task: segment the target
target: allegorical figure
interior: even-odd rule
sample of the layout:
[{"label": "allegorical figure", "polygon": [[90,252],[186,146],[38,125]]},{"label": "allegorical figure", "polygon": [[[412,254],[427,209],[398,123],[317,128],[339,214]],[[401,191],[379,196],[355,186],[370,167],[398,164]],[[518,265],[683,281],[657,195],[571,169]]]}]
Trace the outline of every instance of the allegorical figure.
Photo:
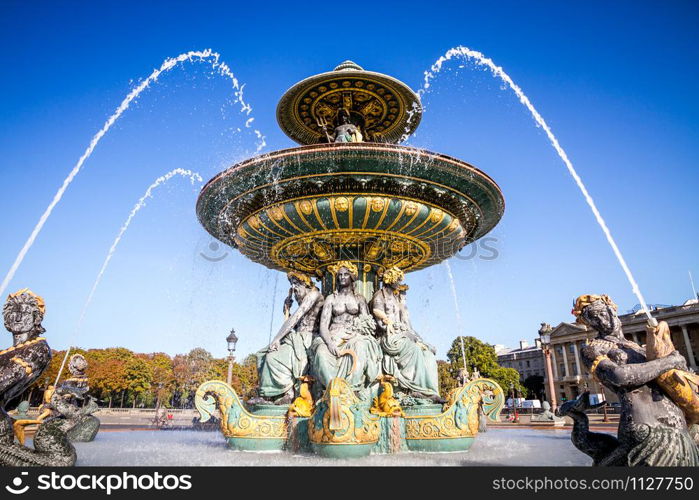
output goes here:
[{"label": "allegorical figure", "polygon": [[[44,299],[27,289],[23,289],[9,296],[3,308],[4,327],[13,335],[13,346],[0,351],[0,466],[67,466],[74,465],[76,458],[75,450],[56,422],[43,422],[36,420],[19,419],[13,422],[6,412],[7,403],[24,392],[46,369],[51,359],[51,351],[45,339],[39,336],[46,331],[42,326],[45,310]],[[24,436],[24,427],[30,424],[41,424],[34,437],[34,450],[23,446]],[[15,434],[20,444],[15,443]]]},{"label": "allegorical figure", "polygon": [[383,273],[383,287],[374,294],[370,306],[377,323],[380,334],[380,343],[383,353],[382,367],[384,373],[394,377],[399,387],[411,396],[427,398],[442,401],[439,397],[438,370],[434,348],[422,340],[412,327],[406,303],[405,294],[407,286],[402,284],[404,277],[403,271],[394,266]]},{"label": "allegorical figure", "polygon": [[45,306],[43,299],[27,289],[23,289],[14,294],[9,295],[3,309],[4,326],[13,335],[13,346],[0,352],[0,409],[4,421],[8,421],[5,407],[7,403],[25,391],[41,374],[51,360],[51,351],[45,339],[39,336],[46,331],[41,324],[44,316]]},{"label": "allegorical figure", "polygon": [[376,379],[380,375],[381,351],[378,342],[374,337],[375,324],[369,312],[366,301],[362,295],[354,291],[354,283],[358,277],[358,268],[350,261],[342,261],[332,265],[328,269],[333,274],[335,282],[335,290],[325,298],[320,319],[319,334],[313,341],[311,349],[312,355],[311,374],[317,382],[314,387],[316,391],[324,391],[332,379],[338,377],[346,379],[359,398],[365,401],[371,397],[369,387],[377,385]]},{"label": "allegorical figure", "polygon": [[61,419],[61,427],[66,433],[71,442],[92,442],[99,430],[101,424],[99,419],[92,414],[100,410],[93,397],[87,395],[89,388],[88,378],[86,374],[88,363],[84,356],[75,353],[70,359],[68,367],[71,376],[59,385],[55,392],[50,397],[46,406],[51,410],[51,416]]},{"label": "allegorical figure", "polygon": [[359,127],[351,123],[349,113],[343,108],[338,111],[338,117],[339,125],[334,129],[334,133],[330,133],[328,129],[328,125],[327,121],[319,120],[319,126],[322,128],[326,135],[328,142],[342,143],[353,142],[363,142],[363,137]]},{"label": "allegorical figure", "polygon": [[259,379],[259,394],[263,399],[272,400],[277,404],[290,404],[299,392],[300,380],[308,372],[308,352],[317,326],[317,322],[323,303],[323,295],[313,284],[309,275],[293,271],[287,274],[291,286],[290,295],[285,303],[287,314],[291,306],[290,299],[292,294],[299,306],[285,321],[268,347],[256,353]]},{"label": "allegorical figure", "polygon": [[[617,440],[606,439],[600,446],[594,446],[595,433],[583,434],[577,438],[576,446],[592,457],[597,465],[664,466],[699,466],[699,450],[689,434],[685,417],[682,411],[664,392],[656,381],[659,376],[672,369],[686,370],[686,361],[676,350],[664,357],[648,361],[644,348],[624,337],[616,306],[607,295],[581,295],[575,302],[573,313],[580,321],[598,332],[598,337],[581,349],[582,361],[589,371],[605,386],[617,394],[622,405]],[[580,399],[585,403],[586,393]],[[565,413],[563,406],[558,413]],[[579,402],[570,402],[579,406]]]}]

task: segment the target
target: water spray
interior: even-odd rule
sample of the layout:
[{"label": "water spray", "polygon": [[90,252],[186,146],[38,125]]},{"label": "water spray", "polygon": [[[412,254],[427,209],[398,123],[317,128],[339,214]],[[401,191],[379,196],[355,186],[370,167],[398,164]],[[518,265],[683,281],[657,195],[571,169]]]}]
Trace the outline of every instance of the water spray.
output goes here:
[{"label": "water spray", "polygon": [[[185,61],[206,61],[221,75],[230,79],[234,90],[235,100],[241,104],[241,111],[249,116],[253,108],[243,100],[243,88],[226,63],[220,61],[220,55],[210,49],[202,51],[191,51],[172,58],[166,59],[159,68],[155,70],[126,96],[116,110],[107,120],[103,126],[92,139],[87,148],[56,193],[53,199],[40,218],[15,260],[0,286],[0,296],[4,292],[57,204],[59,203],[68,187],[81,170],[85,162],[90,156],[102,138],[139,95],[160,77],[162,73],[169,71]],[[259,130],[253,129],[258,141],[256,153],[266,146],[264,137]],[[251,117],[246,121],[245,126],[250,128],[254,119]]]},{"label": "water spray", "polygon": [[690,281],[693,293],[693,298],[695,299],[699,299],[699,295],[697,295],[697,293],[693,279],[693,277],[691,271],[688,271]]},{"label": "water spray", "polygon": [[[202,183],[204,181],[198,173],[180,168],[177,168],[156,179],[147,189],[143,196],[139,199],[132,209],[109,250],[90,292],[82,309],[78,323],[74,332],[72,340],[75,340],[82,327],[87,311],[93,299],[95,293],[112,258],[120,241],[137,213],[145,206],[147,199],[151,197],[154,190],[159,186],[177,175],[189,178],[192,185],[196,182]],[[73,342],[71,342],[67,349],[54,384],[56,386],[61,375],[72,346]]]},{"label": "water spray", "polygon": [[429,71],[425,71],[423,87],[417,92],[420,97],[427,92],[430,86],[430,82],[441,70],[444,63],[456,57],[461,57],[475,61],[478,65],[488,67],[494,76],[502,80],[516,95],[521,103],[528,109],[538,126],[542,128],[580,190],[604,234],[629,282],[633,293],[637,298],[651,326],[657,326],[657,320],[653,318],[637,283],[600,212],[579,175],[548,125],[521,89],[501,67],[496,65],[492,60],[480,52],[462,46],[458,46],[449,50],[432,65]]}]

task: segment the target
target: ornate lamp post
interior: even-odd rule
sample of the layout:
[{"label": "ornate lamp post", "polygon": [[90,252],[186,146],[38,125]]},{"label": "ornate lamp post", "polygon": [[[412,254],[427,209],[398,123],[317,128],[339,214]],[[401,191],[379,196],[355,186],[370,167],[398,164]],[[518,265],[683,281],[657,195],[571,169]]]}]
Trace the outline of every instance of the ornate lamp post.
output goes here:
[{"label": "ornate lamp post", "polygon": [[230,386],[232,382],[232,373],[234,358],[235,360],[234,353],[238,339],[233,328],[230,333],[226,338],[228,351],[229,352],[228,361],[227,384]]},{"label": "ornate lamp post", "polygon": [[550,404],[553,412],[557,407],[557,402],[555,392],[555,386],[553,376],[551,357],[551,337],[552,327],[546,323],[541,323],[541,327],[538,332],[539,333],[543,352],[545,357],[545,369],[548,382],[550,397]]}]

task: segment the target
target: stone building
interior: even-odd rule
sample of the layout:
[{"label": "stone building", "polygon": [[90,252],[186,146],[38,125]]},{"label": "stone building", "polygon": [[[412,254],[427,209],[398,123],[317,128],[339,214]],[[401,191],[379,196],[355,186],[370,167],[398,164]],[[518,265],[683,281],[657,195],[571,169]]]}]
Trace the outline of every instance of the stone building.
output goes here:
[{"label": "stone building", "polygon": [[[558,403],[575,398],[587,389],[594,394],[604,393],[607,400],[612,403],[618,401],[616,395],[599,384],[589,373],[582,363],[580,357],[580,349],[588,339],[594,339],[598,333],[581,324],[562,322],[551,331],[551,359],[555,390]],[[699,300],[691,300],[682,305],[657,308],[652,311],[652,315],[660,321],[666,321],[670,327],[672,339],[675,347],[687,360],[687,366],[696,370],[699,359]],[[642,345],[646,344],[646,317],[641,311],[620,316],[625,337]],[[550,400],[548,379],[545,383],[547,398]]]},{"label": "stone building", "polygon": [[545,376],[544,360],[541,347],[540,340],[536,338],[533,345],[529,345],[527,341],[521,339],[519,348],[513,349],[503,349],[496,351],[498,363],[501,366],[507,368],[513,368],[519,372],[521,380],[523,381],[530,376],[535,375]]}]

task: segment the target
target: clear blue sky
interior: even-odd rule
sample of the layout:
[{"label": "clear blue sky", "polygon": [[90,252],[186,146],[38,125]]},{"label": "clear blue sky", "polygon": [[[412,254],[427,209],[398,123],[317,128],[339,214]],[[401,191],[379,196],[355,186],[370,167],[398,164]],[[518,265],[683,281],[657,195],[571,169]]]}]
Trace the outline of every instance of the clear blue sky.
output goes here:
[{"label": "clear blue sky", "polygon": [[[688,269],[699,279],[697,205],[699,136],[697,87],[699,6],[694,2],[400,2],[319,4],[316,9],[291,2],[50,2],[6,1],[0,5],[0,45],[3,50],[3,72],[0,84],[0,273],[3,277],[46,206],[91,139],[134,85],[167,58],[190,50],[210,48],[220,53],[242,83],[257,126],[267,137],[267,151],[293,145],[276,126],[275,108],[280,95],[295,82],[350,58],[368,69],[390,74],[417,88],[426,69],[449,48],[461,44],[485,53],[512,75],[551,126],[599,204],[649,303],[677,304],[691,297]],[[232,325],[239,332],[241,356],[265,345],[271,328],[281,324],[280,305],[288,287],[282,275],[274,298],[275,273],[250,262],[232,250],[207,248],[212,240],[196,221],[194,206],[198,189],[179,177],[159,188],[125,235],[88,312],[84,329],[74,340],[77,318],[107,251],[132,206],[154,179],[177,166],[198,171],[206,179],[252,153],[255,141],[232,99],[230,84],[204,64],[186,64],[162,76],[107,134],[54,212],[9,288],[30,287],[47,299],[47,337],[55,349],[74,343],[84,347],[124,346],[140,352],[163,351],[173,354],[201,345],[220,357],[225,354],[224,338]],[[540,321],[568,321],[572,299],[580,293],[609,293],[625,311],[637,303],[599,228],[548,141],[516,98],[487,72],[456,61],[449,64],[425,97],[426,115],[411,144],[462,158],[480,167],[499,183],[507,201],[506,215],[495,231],[498,259],[452,259],[463,320],[459,328],[443,265],[408,275],[414,323],[442,356],[457,333],[474,335],[492,343],[514,345],[520,338],[533,339]],[[228,256],[216,264],[201,258],[200,252]]]}]

